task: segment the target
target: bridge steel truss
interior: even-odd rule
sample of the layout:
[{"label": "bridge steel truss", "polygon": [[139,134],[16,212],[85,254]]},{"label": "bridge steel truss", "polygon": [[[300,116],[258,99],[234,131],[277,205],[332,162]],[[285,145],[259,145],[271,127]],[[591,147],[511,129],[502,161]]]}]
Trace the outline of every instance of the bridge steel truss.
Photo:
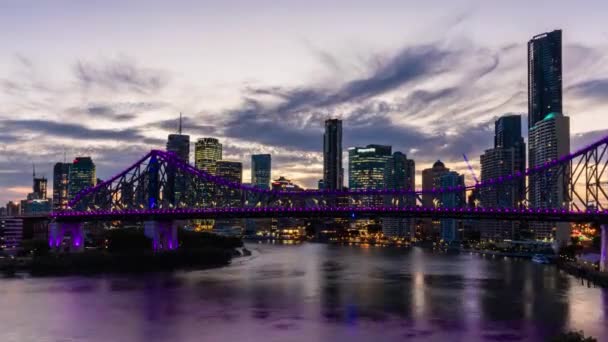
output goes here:
[{"label": "bridge steel truss", "polygon": [[[197,169],[172,153],[158,150],[152,150],[121,173],[76,195],[69,203],[70,210],[51,214],[53,219],[60,220],[72,220],[76,217],[90,217],[93,212],[96,219],[108,219],[112,216],[124,219],[142,215],[128,215],[129,212],[163,212],[182,217],[187,216],[188,210],[194,210],[191,215],[199,217],[203,216],[224,215],[218,209],[233,210],[233,215],[254,216],[277,214],[286,215],[299,215],[297,209],[317,215],[324,210],[339,215],[349,210],[335,211],[336,208],[350,208],[352,212],[359,212],[368,215],[395,215],[429,217],[442,217],[446,215],[454,217],[487,218],[490,212],[506,217],[497,219],[509,219],[513,213],[519,211],[521,219],[554,220],[556,216],[548,217],[559,212],[558,219],[580,221],[581,213],[588,213],[585,219],[602,220],[608,207],[608,136],[597,141],[575,152],[524,171],[471,185],[425,190],[397,189],[379,189],[330,191],[318,190],[288,191],[267,190],[227,180]],[[427,193],[439,197],[445,194],[453,194],[461,199],[466,198],[467,193],[493,187],[501,189],[520,186],[524,181],[527,198],[531,196],[533,183],[540,184],[541,193],[536,196],[544,202],[540,206],[529,199],[511,208],[480,208],[476,211],[459,210],[467,208],[447,208],[442,212],[440,208],[420,208],[421,196]],[[557,191],[561,191],[561,202],[546,200]],[[264,213],[261,208],[292,208],[294,211],[269,210]],[[542,212],[530,212],[536,209]],[[510,214],[504,211],[511,209]]]}]

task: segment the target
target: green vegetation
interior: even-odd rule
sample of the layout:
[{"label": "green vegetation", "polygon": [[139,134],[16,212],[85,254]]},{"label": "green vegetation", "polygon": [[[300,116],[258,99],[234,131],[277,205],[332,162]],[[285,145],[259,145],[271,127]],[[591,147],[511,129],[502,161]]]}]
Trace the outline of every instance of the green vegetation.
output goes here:
[{"label": "green vegetation", "polygon": [[592,337],[585,337],[583,332],[581,331],[572,331],[570,332],[566,332],[554,337],[549,340],[551,342],[597,342],[598,340]]},{"label": "green vegetation", "polygon": [[171,251],[153,252],[151,240],[145,237],[142,229],[116,229],[104,232],[103,239],[105,246],[101,246],[97,249],[74,254],[66,253],[49,253],[46,241],[42,244],[37,242],[32,242],[31,248],[34,257],[30,265],[30,270],[33,275],[54,275],[108,273],[136,273],[158,271],[167,271],[179,269],[200,269],[223,266],[229,264],[235,248],[244,246],[240,238],[219,236],[211,233],[201,233],[179,230],[178,235],[179,249]]}]

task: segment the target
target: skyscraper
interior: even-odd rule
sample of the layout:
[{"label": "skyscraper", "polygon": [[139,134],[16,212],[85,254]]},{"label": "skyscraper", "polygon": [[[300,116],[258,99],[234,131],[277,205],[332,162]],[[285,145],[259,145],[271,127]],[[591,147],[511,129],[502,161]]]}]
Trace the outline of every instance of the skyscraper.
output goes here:
[{"label": "skyscraper", "polygon": [[213,138],[207,137],[207,138],[199,138],[195,145],[195,167],[199,169],[207,172],[211,174],[216,174],[216,163],[222,159],[222,145],[217,138]]},{"label": "skyscraper", "polygon": [[381,145],[368,145],[365,147],[352,147],[348,149],[349,183],[349,189],[353,190],[362,189],[381,189],[385,187],[385,169],[388,160],[391,156],[391,146]]},{"label": "skyscraper", "polygon": [[[529,168],[537,167],[548,161],[567,155],[570,151],[569,130],[569,118],[563,115],[562,102],[562,33],[560,29],[535,36],[528,42],[528,146]],[[564,185],[568,180],[562,178],[568,175],[562,175],[549,179],[540,175],[532,175],[529,180],[529,199],[531,207],[544,208],[559,208],[567,206],[567,190]],[[534,231],[537,239],[545,238],[549,239],[554,238],[561,244],[567,243],[569,239],[569,224],[556,224],[556,235],[552,235],[553,225],[546,223],[534,223],[530,225]],[[551,174],[550,170],[543,175]]]},{"label": "skyscraper", "polygon": [[[500,118],[495,122],[495,139],[494,148],[489,149],[480,157],[481,173],[481,181],[486,182],[491,179],[508,176],[525,170],[525,145],[521,132],[521,115],[508,115]],[[479,198],[481,207],[496,208],[512,208],[519,207],[525,199],[525,182],[522,178],[516,180],[490,185],[479,189]],[[505,222],[497,221],[485,221],[482,225],[481,238],[494,240],[513,239],[518,223],[514,221]]]},{"label": "skyscraper", "polygon": [[71,164],[69,163],[62,163],[60,162],[55,164],[53,171],[53,211],[62,210],[67,209],[69,199],[68,198],[69,180]]},{"label": "skyscraper", "polygon": [[96,177],[96,169],[95,165],[90,157],[77,157],[73,162],[70,169],[69,180],[69,186],[68,190],[69,195],[69,199],[73,199],[79,192],[87,188],[91,187],[95,185]]},{"label": "skyscraper", "polygon": [[262,189],[270,189],[271,171],[271,154],[258,154],[251,156],[251,184],[256,187]]},{"label": "skyscraper", "polygon": [[342,146],[342,121],[337,119],[329,119],[325,121],[325,128],[323,150],[324,164],[323,173],[324,189],[331,190],[339,190],[343,188]]},{"label": "skyscraper", "polygon": [[[384,172],[384,181],[386,189],[403,190],[415,190],[415,164],[414,160],[408,159],[406,155],[400,152],[395,152],[387,160]],[[415,238],[415,226],[412,218],[405,218],[385,217],[382,221],[382,229],[384,236],[391,237],[406,237],[410,239]],[[385,201],[385,205],[396,205],[401,207],[414,206],[416,205],[415,197],[411,196],[400,198],[398,203],[394,203],[393,196],[386,196]]]},{"label": "skyscraper", "polygon": [[181,159],[187,163],[189,163],[190,140],[190,136],[182,134],[182,117],[180,112],[178,134],[172,134],[168,135],[168,140],[166,146],[167,151],[173,152]]},{"label": "skyscraper", "polygon": [[555,31],[540,34],[533,37],[528,43],[528,127],[532,128],[547,115],[552,112],[563,113],[562,106],[562,30],[553,30]]},{"label": "skyscraper", "polygon": [[33,193],[35,198],[38,199],[46,200],[47,198],[47,186],[48,182],[46,178],[44,177],[35,177],[35,175],[34,174],[33,183]]}]

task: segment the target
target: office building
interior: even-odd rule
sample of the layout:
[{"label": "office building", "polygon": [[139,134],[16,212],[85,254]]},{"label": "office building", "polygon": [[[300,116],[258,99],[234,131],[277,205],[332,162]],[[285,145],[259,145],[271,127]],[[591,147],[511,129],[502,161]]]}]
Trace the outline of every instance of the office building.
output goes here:
[{"label": "office building", "polygon": [[63,210],[67,209],[69,198],[68,194],[69,186],[69,180],[71,164],[69,163],[62,163],[60,162],[55,164],[53,171],[53,211]]},{"label": "office building", "polygon": [[325,121],[325,128],[323,148],[323,157],[324,161],[323,174],[324,187],[328,190],[339,190],[343,188],[343,178],[342,155],[342,121],[337,119],[329,119]]},{"label": "office building", "polygon": [[178,134],[169,134],[166,146],[166,150],[174,153],[182,160],[187,163],[189,163],[190,141],[190,136],[182,134],[182,117],[180,112],[179,124],[178,129]]},{"label": "office building", "polygon": [[368,145],[365,147],[353,147],[348,149],[349,179],[349,189],[353,190],[366,189],[381,189],[385,187],[385,168],[388,160],[391,156],[391,146],[379,145]]},{"label": "office building", "polygon": [[271,171],[271,154],[258,154],[251,156],[251,184],[256,187],[262,189],[270,189]]},{"label": "office building", "polygon": [[[481,173],[481,181],[485,183],[491,179],[496,179],[525,171],[525,145],[521,132],[521,115],[509,115],[499,118],[495,123],[495,131],[494,148],[489,149],[480,157]],[[525,199],[525,180],[522,178],[486,186],[479,189],[479,206],[490,208],[516,208],[522,206]],[[483,240],[494,240],[515,239],[519,222],[511,221],[483,221],[480,231]]]},{"label": "office building", "polygon": [[96,169],[95,165],[90,157],[77,157],[73,162],[70,168],[68,192],[70,200],[74,198],[78,193],[86,189],[95,185],[96,177]]},{"label": "office building", "polygon": [[[384,183],[386,189],[403,190],[415,190],[415,164],[414,160],[408,159],[406,155],[400,152],[395,152],[387,160],[384,172]],[[405,218],[385,217],[382,221],[382,227],[383,235],[390,238],[397,237],[404,237],[410,239],[415,239],[415,226],[413,218]],[[412,207],[416,205],[416,201],[414,196],[403,196],[396,200],[393,196],[386,196],[384,201],[386,206]]]},{"label": "office building", "polygon": [[47,199],[47,187],[48,183],[46,178],[44,177],[36,177],[35,173],[35,169],[33,175],[33,193],[35,198],[45,200]]},{"label": "office building", "polygon": [[207,172],[211,174],[215,174],[216,172],[217,162],[222,159],[222,145],[218,139],[214,138],[207,137],[207,138],[199,138],[195,145],[195,167],[199,169]]}]

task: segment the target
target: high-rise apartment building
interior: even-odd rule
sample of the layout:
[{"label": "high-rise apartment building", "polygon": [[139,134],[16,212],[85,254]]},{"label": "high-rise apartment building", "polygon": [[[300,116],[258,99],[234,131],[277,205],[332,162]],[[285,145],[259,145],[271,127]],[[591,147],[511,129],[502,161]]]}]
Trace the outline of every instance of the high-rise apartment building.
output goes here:
[{"label": "high-rise apartment building", "polygon": [[324,161],[323,176],[324,189],[331,190],[339,190],[343,188],[343,178],[342,155],[342,121],[337,119],[329,119],[325,121],[325,128],[323,148],[323,157]]},{"label": "high-rise apartment building", "polygon": [[[381,189],[385,188],[385,168],[388,160],[391,156],[391,146],[377,145],[368,145],[365,147],[355,147],[349,148],[348,152],[349,158],[348,162],[349,168],[349,190],[372,189]],[[361,200],[368,205],[381,205],[383,201],[382,196],[369,196],[361,197]]]},{"label": "high-rise apartment building", "polygon": [[[528,43],[528,149],[529,167],[537,167],[548,161],[567,155],[570,151],[569,130],[569,118],[564,116],[562,101],[562,33],[560,29],[534,36]],[[541,175],[532,175],[529,179],[529,202],[532,207],[543,208],[560,208],[567,207],[567,202],[566,190],[563,184],[568,181],[562,178],[570,175],[562,175],[550,179]],[[565,223],[554,224],[544,223],[532,223],[531,227],[537,239],[554,239],[560,244],[566,244],[569,240],[569,225]],[[556,234],[552,234],[555,225]]]}]

